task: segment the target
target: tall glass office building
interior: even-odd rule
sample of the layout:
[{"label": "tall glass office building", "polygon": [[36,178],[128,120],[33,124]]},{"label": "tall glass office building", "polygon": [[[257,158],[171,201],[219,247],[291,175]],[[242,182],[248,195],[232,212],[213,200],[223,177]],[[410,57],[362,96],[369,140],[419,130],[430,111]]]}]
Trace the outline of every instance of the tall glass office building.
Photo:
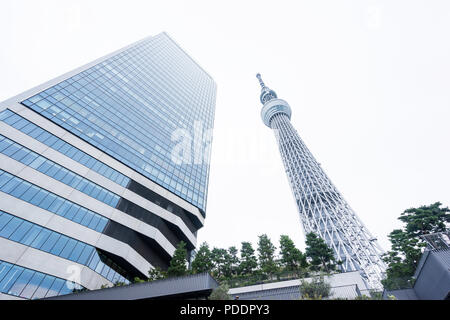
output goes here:
[{"label": "tall glass office building", "polygon": [[153,267],[167,268],[178,242],[184,241],[189,252],[195,248],[197,230],[203,226],[206,208],[209,168],[209,150],[215,110],[216,86],[215,81],[164,32],[156,36],[144,39],[6,101],[0,104],[0,299],[34,299],[70,293],[74,290],[91,290],[118,282],[128,283],[136,276],[144,278]]}]

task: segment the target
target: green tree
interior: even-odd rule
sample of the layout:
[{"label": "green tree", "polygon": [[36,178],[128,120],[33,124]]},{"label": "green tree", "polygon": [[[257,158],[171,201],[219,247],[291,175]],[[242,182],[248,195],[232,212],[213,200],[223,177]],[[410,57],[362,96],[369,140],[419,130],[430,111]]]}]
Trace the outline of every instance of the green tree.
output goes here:
[{"label": "green tree", "polygon": [[213,264],[211,252],[207,243],[205,242],[203,243],[202,243],[198,250],[192,263],[192,272],[195,273],[200,273],[207,272],[211,273],[213,269]]},{"label": "green tree", "polygon": [[167,273],[164,271],[159,267],[157,267],[150,269],[148,272],[148,280],[146,281],[151,281],[163,279],[167,277]]},{"label": "green tree", "polygon": [[187,255],[186,244],[184,241],[180,241],[178,245],[170,262],[170,264],[167,271],[167,276],[170,277],[183,276],[187,274]]},{"label": "green tree", "polygon": [[212,249],[211,254],[211,258],[213,265],[213,275],[219,279],[223,279],[224,277],[226,266],[225,264],[226,262],[227,251],[224,249],[216,247]]},{"label": "green tree", "polygon": [[398,219],[406,224],[404,230],[410,237],[417,237],[428,234],[446,231],[450,222],[450,209],[447,207],[441,209],[442,203],[437,202],[428,206],[422,206],[418,208],[411,208],[404,211]]},{"label": "green tree", "polygon": [[241,244],[240,257],[241,257],[239,265],[239,274],[244,275],[249,275],[253,273],[253,272],[257,267],[258,266],[257,259],[255,256],[255,251],[252,246],[250,242],[242,242]]},{"label": "green tree", "polygon": [[231,300],[231,298],[228,294],[229,288],[226,284],[223,284],[218,287],[214,289],[208,299],[211,300]]},{"label": "green tree", "polygon": [[306,300],[320,300],[329,297],[331,292],[331,285],[325,281],[323,275],[310,279],[310,281],[302,280],[299,288],[300,288],[301,299]]},{"label": "green tree", "polygon": [[422,250],[426,245],[420,236],[433,233],[445,231],[450,221],[449,207],[442,208],[441,202],[437,202],[427,206],[422,206],[418,208],[411,208],[404,211],[398,219],[404,223],[403,229],[394,229],[388,236],[391,242],[391,250],[384,255],[383,259],[387,264],[386,277],[382,282],[385,288],[390,289],[394,289],[412,286],[413,279],[412,278],[422,254]]},{"label": "green tree", "polygon": [[228,248],[227,252],[224,255],[224,274],[225,278],[230,279],[234,276],[237,275],[237,269],[239,261],[239,259],[237,255],[238,251],[236,247],[232,246],[232,247]]},{"label": "green tree", "polygon": [[262,272],[270,277],[278,270],[278,267],[274,256],[276,248],[266,234],[259,235],[258,246],[258,255],[259,265],[261,272]]},{"label": "green tree", "polygon": [[289,236],[285,235],[281,235],[280,240],[280,253],[281,257],[280,262],[285,271],[293,272],[299,276],[303,275],[307,266],[306,256],[298,249],[296,248],[294,243]]},{"label": "green tree", "polygon": [[142,279],[141,279],[138,277],[134,277],[133,282],[134,283],[143,283],[147,281]]},{"label": "green tree", "polygon": [[315,234],[311,232],[306,235],[306,245],[307,245],[305,253],[308,258],[310,258],[310,263],[313,270],[322,270],[326,272],[330,271],[335,270],[336,266],[333,262],[335,258],[332,249],[328,247],[328,246],[322,238],[320,238]]}]

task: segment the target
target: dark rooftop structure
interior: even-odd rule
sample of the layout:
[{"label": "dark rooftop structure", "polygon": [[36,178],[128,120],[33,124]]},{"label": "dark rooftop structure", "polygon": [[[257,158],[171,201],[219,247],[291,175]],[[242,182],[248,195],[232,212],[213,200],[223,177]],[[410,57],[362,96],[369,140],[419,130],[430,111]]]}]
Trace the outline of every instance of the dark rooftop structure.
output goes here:
[{"label": "dark rooftop structure", "polygon": [[385,290],[383,296],[386,298],[391,295],[396,297],[399,300],[450,300],[450,231],[423,236],[427,244],[427,250],[425,250],[420,260],[414,276],[415,282],[412,288],[396,290]]},{"label": "dark rooftop structure", "polygon": [[211,294],[212,290],[218,287],[218,283],[207,273],[198,274],[171,278],[149,282],[139,283],[123,286],[114,287],[65,295],[57,296],[45,299],[46,300],[139,300],[162,299],[191,299],[195,300],[200,299],[205,299]]}]

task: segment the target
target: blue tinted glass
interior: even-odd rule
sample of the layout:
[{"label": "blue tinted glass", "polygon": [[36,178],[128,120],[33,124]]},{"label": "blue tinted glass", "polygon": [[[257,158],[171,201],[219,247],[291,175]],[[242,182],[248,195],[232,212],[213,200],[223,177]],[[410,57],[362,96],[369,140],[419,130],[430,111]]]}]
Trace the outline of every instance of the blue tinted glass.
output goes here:
[{"label": "blue tinted glass", "polygon": [[40,207],[46,210],[50,207],[57,197],[54,195],[49,193],[42,201],[40,204]]},{"label": "blue tinted glass", "polygon": [[64,216],[66,218],[70,220],[74,219],[73,218],[76,214],[80,208],[80,206],[73,204],[69,209]]},{"label": "blue tinted glass", "polygon": [[37,299],[45,297],[49,289],[52,285],[55,279],[55,277],[49,275],[45,275],[44,279],[42,281],[39,286],[39,287],[35,292],[32,297],[32,299]]},{"label": "blue tinted glass", "polygon": [[41,231],[31,244],[32,247],[37,248],[41,248],[43,244],[44,244],[51,234],[51,232],[50,231],[46,229],[42,229]]},{"label": "blue tinted glass", "polygon": [[86,214],[82,220],[81,223],[84,226],[88,226],[94,216],[90,211],[87,211]]},{"label": "blue tinted glass", "polygon": [[41,157],[38,157],[30,163],[29,166],[35,169],[39,168],[45,161],[45,158]]},{"label": "blue tinted glass", "polygon": [[0,152],[1,152],[11,145],[13,143],[8,139],[2,139],[0,142]]},{"label": "blue tinted glass", "polygon": [[77,243],[78,242],[73,239],[69,239],[69,240],[62,251],[61,250],[60,257],[67,259],[72,252]]},{"label": "blue tinted glass", "polygon": [[72,261],[76,261],[79,259],[82,252],[86,246],[86,245],[80,242],[77,242],[76,246],[70,254],[68,258],[68,259]]},{"label": "blue tinted glass", "polygon": [[37,272],[35,272],[33,276],[28,283],[20,295],[22,297],[28,299],[30,299],[38,288],[44,277],[44,274]]},{"label": "blue tinted glass", "polygon": [[[27,189],[27,190],[20,198],[25,201],[29,202],[39,191],[39,188],[35,186],[32,186]],[[27,185],[27,183],[24,183],[24,185]]]},{"label": "blue tinted glass", "polygon": [[28,269],[25,269],[17,279],[13,285],[9,290],[9,294],[17,296],[19,296],[34,274],[36,272]]},{"label": "blue tinted glass", "polygon": [[50,235],[40,249],[41,250],[48,252],[50,252],[53,247],[60,237],[61,235],[53,232]]},{"label": "blue tinted glass", "polygon": [[22,219],[22,224],[17,228],[15,232],[11,235],[10,240],[18,242],[23,238],[28,231],[32,229],[33,224],[27,221],[23,221]]},{"label": "blue tinted glass", "polygon": [[21,183],[13,190],[11,191],[13,192],[9,193],[15,197],[19,198],[26,192],[31,185],[32,184],[26,183]]},{"label": "blue tinted glass", "polygon": [[5,262],[1,262],[0,265],[0,280],[1,282],[8,273],[12,267],[12,264],[7,263]]},{"label": "blue tinted glass", "polygon": [[64,216],[69,208],[71,207],[71,203],[67,201],[64,201],[62,205],[57,209],[56,213],[62,216]]},{"label": "blue tinted glass", "polygon": [[39,191],[29,202],[34,205],[39,206],[39,205],[44,198],[49,194],[47,191],[43,190],[39,190]]},{"label": "blue tinted glass", "polygon": [[45,296],[45,297],[49,297],[58,295],[61,288],[65,285],[65,281],[61,279],[57,278],[56,278],[53,283],[49,290]]},{"label": "blue tinted glass", "polygon": [[69,281],[66,281],[64,285],[62,287],[59,293],[59,295],[63,295],[72,293],[72,292],[74,288],[74,283]]},{"label": "blue tinted glass", "polygon": [[5,225],[1,231],[0,232],[0,237],[9,238],[12,233],[16,230],[23,221],[23,220],[16,217],[13,217],[13,219],[9,221],[9,223]]},{"label": "blue tinted glass", "polygon": [[17,266],[13,266],[5,276],[1,282],[0,283],[0,292],[1,292],[9,294],[9,290],[14,283],[20,275],[23,272],[24,268]]},{"label": "blue tinted glass", "polygon": [[83,264],[81,265],[86,265],[89,261],[93,252],[94,252],[94,248],[89,246],[86,246],[83,250],[79,258],[78,259],[78,263]]},{"label": "blue tinted glass", "polygon": [[[206,203],[206,192],[209,169],[208,162],[202,161],[180,165],[172,160],[172,151],[178,142],[171,139],[173,131],[182,128],[191,134],[195,134],[196,121],[202,124],[202,132],[211,128],[213,124],[216,92],[216,86],[213,80],[165,34],[161,34],[134,45],[49,89],[54,89],[44,98],[34,102],[30,99],[23,103],[51,120],[152,180],[175,193],[187,201],[204,210]],[[84,161],[80,155],[73,159]],[[16,118],[9,122],[14,123],[21,118]],[[111,173],[102,170],[105,176]]]},{"label": "blue tinted glass", "polygon": [[99,265],[100,259],[97,252],[95,251],[92,256],[90,261],[89,262],[89,268],[94,269],[92,270],[96,270],[98,263]]},{"label": "blue tinted glass", "polygon": [[95,230],[99,232],[102,232],[106,226],[108,222],[109,221],[105,218],[101,217],[101,218]]},{"label": "blue tinted glass", "polygon": [[9,193],[16,187],[20,184],[20,180],[14,177],[5,184],[1,189],[1,191],[6,192],[4,193]]},{"label": "blue tinted glass", "polygon": [[61,206],[65,201],[64,199],[57,197],[47,209],[49,211],[54,212],[58,212]]},{"label": "blue tinted glass", "polygon": [[97,215],[93,217],[88,226],[90,228],[95,230],[100,220],[100,217]]},{"label": "blue tinted glass", "polygon": [[0,217],[0,232],[6,224],[11,220],[12,220],[13,217],[11,215],[3,213]]},{"label": "blue tinted glass", "polygon": [[4,172],[1,176],[0,174],[0,188],[4,188],[2,187],[13,177],[5,173]]},{"label": "blue tinted glass", "polygon": [[60,255],[61,252],[67,243],[69,239],[69,238],[63,235],[60,236],[60,237],[53,247],[49,252],[55,255]]},{"label": "blue tinted glass", "polygon": [[42,227],[35,225],[31,228],[31,229],[24,237],[21,242],[25,245],[30,245],[36,237],[41,231],[42,229]]},{"label": "blue tinted glass", "polygon": [[8,156],[10,156],[17,152],[20,148],[18,145],[13,143],[9,147],[2,151],[2,153]]},{"label": "blue tinted glass", "polygon": [[84,208],[80,208],[75,216],[72,221],[76,222],[77,223],[81,223],[82,220],[88,211],[88,210]]}]

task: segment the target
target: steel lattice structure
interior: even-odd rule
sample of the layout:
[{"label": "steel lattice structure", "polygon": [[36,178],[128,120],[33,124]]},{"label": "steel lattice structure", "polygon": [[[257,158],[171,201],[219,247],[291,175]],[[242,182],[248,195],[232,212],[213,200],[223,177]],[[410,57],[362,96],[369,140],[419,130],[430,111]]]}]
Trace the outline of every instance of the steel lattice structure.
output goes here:
[{"label": "steel lattice structure", "polygon": [[342,261],[341,269],[345,272],[359,270],[372,289],[381,289],[381,280],[386,267],[381,258],[382,250],[375,239],[347,203],[313,156],[304,143],[290,121],[291,109],[287,102],[278,98],[274,91],[266,87],[259,74],[257,74],[261,87],[261,93],[260,100],[263,105],[261,115],[264,123],[274,130],[283,162],[298,209],[304,234],[313,232],[322,238],[333,249],[336,259]]}]

